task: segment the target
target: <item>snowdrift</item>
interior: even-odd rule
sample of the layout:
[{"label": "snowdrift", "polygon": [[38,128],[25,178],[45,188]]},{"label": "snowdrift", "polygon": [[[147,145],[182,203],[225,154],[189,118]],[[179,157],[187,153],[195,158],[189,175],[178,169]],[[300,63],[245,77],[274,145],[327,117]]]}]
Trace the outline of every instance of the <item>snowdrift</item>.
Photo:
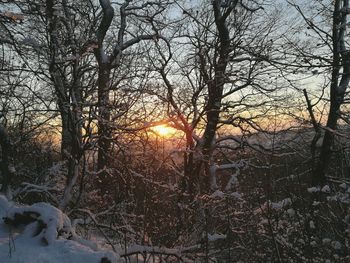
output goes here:
[{"label": "snowdrift", "polygon": [[46,203],[37,203],[30,206],[18,206],[8,201],[4,196],[0,195],[0,258],[1,263],[79,263],[120,263],[118,254],[108,251],[101,251],[97,249],[97,245],[81,238],[77,235],[71,225],[70,219],[58,209]]}]

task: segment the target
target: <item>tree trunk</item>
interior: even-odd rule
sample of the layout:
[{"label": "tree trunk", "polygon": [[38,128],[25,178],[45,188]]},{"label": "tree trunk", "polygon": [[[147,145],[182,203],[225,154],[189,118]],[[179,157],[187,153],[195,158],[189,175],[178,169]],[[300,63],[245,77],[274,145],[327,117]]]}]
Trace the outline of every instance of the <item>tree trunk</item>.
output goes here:
[{"label": "tree trunk", "polygon": [[[213,149],[215,142],[215,138],[218,122],[219,124],[219,119],[223,89],[223,78],[215,77],[213,82],[217,85],[209,85],[209,98],[207,106],[207,122],[203,136],[202,157],[203,158],[202,162],[204,166],[202,167],[197,167],[199,173],[202,168],[208,178],[204,179],[205,183],[201,188],[214,190],[217,188],[216,181],[216,177],[215,173],[210,172],[211,170]],[[222,71],[215,73],[221,75]]]},{"label": "tree trunk", "polygon": [[58,99],[58,106],[61,118],[61,123],[62,127],[61,134],[61,156],[62,160],[67,160],[71,151],[71,147],[73,140],[71,132],[72,127],[71,127],[69,119],[69,115],[67,107],[64,106],[64,102],[61,101],[61,99]]},{"label": "tree trunk", "polygon": [[1,192],[6,192],[10,184],[12,179],[15,175],[15,171],[13,159],[13,148],[7,132],[5,128],[1,124],[0,127],[0,143],[2,155],[1,166],[2,184],[1,188]]},{"label": "tree trunk", "polygon": [[196,192],[195,188],[196,184],[196,179],[194,171],[194,153],[195,153],[193,137],[192,136],[193,130],[191,129],[186,131],[186,151],[184,154],[184,176],[183,180],[182,187],[181,187],[183,191],[187,191],[189,193],[194,193]]},{"label": "tree trunk", "polygon": [[109,103],[110,105],[109,96],[110,70],[109,65],[101,64],[99,69],[98,84],[98,104],[99,108],[98,125],[98,133],[99,137],[98,146],[98,170],[100,171],[105,169],[109,162],[109,158],[108,157],[110,153],[111,138],[110,119],[110,114]]},{"label": "tree trunk", "polygon": [[[55,90],[59,109],[61,117],[62,129],[61,151],[62,157],[67,163],[67,169],[66,184],[63,197],[60,203],[60,209],[65,210],[71,200],[73,188],[79,175],[79,166],[81,157],[83,153],[81,148],[82,142],[82,94],[78,71],[79,62],[78,57],[71,66],[71,72],[70,72],[72,80],[69,82],[64,74],[65,71],[57,61],[58,54],[61,43],[59,42],[58,33],[59,21],[55,15],[54,8],[54,0],[47,0],[46,3],[47,4],[46,9],[48,20],[48,27],[50,55],[49,67],[49,71]],[[74,48],[72,53],[75,53]]]},{"label": "tree trunk", "polygon": [[226,22],[229,13],[222,14],[221,7],[221,1],[212,1],[216,27],[218,31],[218,43],[216,49],[218,60],[214,62],[214,79],[208,81],[208,101],[206,107],[207,122],[203,136],[202,149],[201,148],[202,158],[196,165],[196,173],[198,177],[203,177],[203,173],[206,178],[201,178],[201,191],[206,193],[209,189],[214,190],[217,188],[215,170],[211,169],[214,164],[212,158],[213,148],[215,141],[215,136],[219,119],[221,108],[223,94],[223,90],[225,82],[225,74],[228,61],[228,56],[230,52],[230,37]]},{"label": "tree trunk", "polygon": [[61,201],[60,200],[59,208],[63,211],[65,211],[71,200],[72,196],[72,191],[75,184],[79,176],[79,163],[76,159],[72,158],[71,157],[68,161],[68,173],[66,181],[66,185],[64,191],[63,197]]},{"label": "tree trunk", "polygon": [[[332,131],[326,130],[325,132],[320,154],[319,161],[314,173],[313,178],[313,183],[317,183],[321,184],[325,182],[326,179],[325,174],[330,162],[331,154],[331,149],[334,142],[334,134]],[[327,124],[327,128],[334,130],[336,129],[338,117],[338,113],[340,105],[336,104],[337,105],[332,105],[329,114]]]},{"label": "tree trunk", "polygon": [[[337,129],[337,124],[340,114],[340,108],[344,100],[345,93],[350,81],[350,51],[346,49],[344,38],[346,33],[345,30],[347,11],[341,11],[344,10],[348,10],[349,6],[349,0],[336,0],[334,4],[333,21],[333,29],[332,33],[333,39],[333,55],[332,76],[330,90],[330,108],[326,127],[328,128],[325,132],[318,164],[313,174],[313,183],[320,184],[324,183],[326,179],[326,173],[329,166],[332,150],[331,150],[334,143],[334,133],[333,131]],[[341,69],[342,69],[342,73],[340,74]],[[339,82],[340,75],[341,77]]]}]

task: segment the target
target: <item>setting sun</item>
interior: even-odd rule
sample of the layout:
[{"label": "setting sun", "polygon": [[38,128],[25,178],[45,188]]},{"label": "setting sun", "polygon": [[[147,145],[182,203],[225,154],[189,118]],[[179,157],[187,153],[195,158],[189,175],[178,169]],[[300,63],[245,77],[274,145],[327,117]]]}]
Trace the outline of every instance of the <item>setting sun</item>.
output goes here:
[{"label": "setting sun", "polygon": [[174,128],[164,125],[159,125],[151,128],[153,132],[154,132],[158,135],[164,137],[169,137],[174,135],[176,131]]}]

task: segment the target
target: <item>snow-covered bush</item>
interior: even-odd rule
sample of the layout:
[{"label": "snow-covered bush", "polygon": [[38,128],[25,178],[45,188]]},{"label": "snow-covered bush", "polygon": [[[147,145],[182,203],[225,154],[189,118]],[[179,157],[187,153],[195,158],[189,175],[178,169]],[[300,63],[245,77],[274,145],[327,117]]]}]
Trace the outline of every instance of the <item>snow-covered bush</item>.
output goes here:
[{"label": "snow-covered bush", "polygon": [[0,196],[0,215],[2,219],[0,222],[0,257],[2,263],[45,263],[43,262],[56,263],[64,262],[71,263],[115,263],[119,262],[119,256],[112,252],[98,250],[97,245],[90,241],[85,240],[76,235],[69,218],[58,209],[46,203],[38,203],[28,206],[18,206],[12,203],[8,202],[4,196]]}]

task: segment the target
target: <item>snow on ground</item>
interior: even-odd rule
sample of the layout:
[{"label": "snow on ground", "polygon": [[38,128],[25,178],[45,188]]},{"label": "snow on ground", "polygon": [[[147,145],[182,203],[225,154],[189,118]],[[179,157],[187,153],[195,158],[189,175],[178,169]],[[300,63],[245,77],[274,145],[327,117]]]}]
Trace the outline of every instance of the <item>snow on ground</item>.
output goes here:
[{"label": "snow on ground", "polygon": [[[0,262],[3,263],[100,263],[115,263],[119,262],[119,256],[113,252],[96,250],[93,245],[88,246],[89,242],[83,240],[78,237],[70,227],[70,221],[68,217],[57,209],[48,204],[44,203],[35,204],[31,206],[17,206],[7,201],[6,197],[0,196]],[[19,218],[24,212],[27,217],[29,215],[34,221],[16,226],[9,225]],[[70,234],[75,241],[66,239],[62,236],[57,238],[63,230]]]},{"label": "snow on ground", "polygon": [[213,233],[215,234],[210,234],[206,235],[208,236],[208,241],[213,242],[219,240],[228,238],[227,237],[227,235],[219,233]]}]

